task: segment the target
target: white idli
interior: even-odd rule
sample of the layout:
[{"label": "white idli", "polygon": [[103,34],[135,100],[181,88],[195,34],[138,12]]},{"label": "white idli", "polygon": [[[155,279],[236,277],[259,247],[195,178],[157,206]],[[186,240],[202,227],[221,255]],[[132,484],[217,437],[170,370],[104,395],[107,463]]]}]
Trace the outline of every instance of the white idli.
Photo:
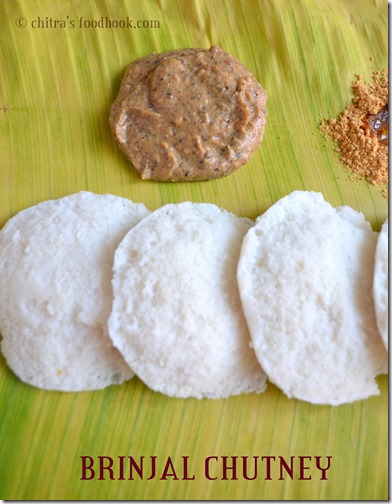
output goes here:
[{"label": "white idli", "polygon": [[46,201],[18,213],[8,221],[0,233],[0,331],[2,338],[1,348],[9,366],[20,379],[29,384],[46,389],[73,391],[99,389],[112,384],[120,383],[134,376],[120,354],[112,345],[106,330],[107,318],[110,312],[112,299],[111,279],[114,250],[129,229],[149,213],[144,206],[114,195],[99,195],[88,192],[80,192],[60,199]]},{"label": "white idli", "polygon": [[378,237],[375,256],[375,264],[373,284],[373,294],[375,306],[377,325],[386,349],[388,350],[388,234],[388,220],[386,220],[382,227]]},{"label": "white idli", "polygon": [[249,332],[241,307],[236,280],[236,267],[242,240],[253,221],[237,217],[211,204],[183,202],[164,206],[152,213],[128,233],[115,252],[113,284],[113,309],[108,321],[109,335],[129,365],[144,383],[155,391],[174,397],[219,398],[247,392],[262,392],[266,386],[266,378],[250,346]]},{"label": "white idli", "polygon": [[336,405],[362,399],[380,393],[374,377],[387,369],[387,356],[377,331],[372,296],[373,261],[377,237],[361,214],[348,207],[334,208],[318,193],[295,191],[279,201],[257,219],[255,226],[250,229],[244,239],[238,266],[238,279],[240,295],[257,357],[267,375],[287,396],[315,403]]}]

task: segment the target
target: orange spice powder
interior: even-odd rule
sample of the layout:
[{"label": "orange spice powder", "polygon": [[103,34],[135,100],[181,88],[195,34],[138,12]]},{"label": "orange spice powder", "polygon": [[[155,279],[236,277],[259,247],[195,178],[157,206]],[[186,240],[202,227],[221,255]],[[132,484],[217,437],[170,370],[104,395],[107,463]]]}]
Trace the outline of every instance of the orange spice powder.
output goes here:
[{"label": "orange spice powder", "polygon": [[388,69],[373,71],[373,77],[371,82],[366,84],[361,75],[356,75],[352,85],[352,89],[354,96],[353,100],[337,118],[331,118],[321,123],[320,127],[324,134],[329,135],[337,145],[336,149],[343,164],[351,170],[354,175],[361,179],[365,179],[373,185],[388,184]]}]

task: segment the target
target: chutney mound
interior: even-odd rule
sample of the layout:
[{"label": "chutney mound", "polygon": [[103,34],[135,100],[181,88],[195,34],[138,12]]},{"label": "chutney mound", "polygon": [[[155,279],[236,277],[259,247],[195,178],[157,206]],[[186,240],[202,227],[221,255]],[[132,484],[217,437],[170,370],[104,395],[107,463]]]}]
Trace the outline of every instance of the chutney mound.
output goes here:
[{"label": "chutney mound", "polygon": [[190,48],[158,54],[153,53],[132,63],[125,72],[118,95],[111,107],[109,121],[113,134],[121,149],[138,171],[143,179],[166,181],[197,181],[214,179],[229,175],[248,161],[262,141],[266,122],[266,92],[248,69],[237,60],[215,45],[208,50]]}]

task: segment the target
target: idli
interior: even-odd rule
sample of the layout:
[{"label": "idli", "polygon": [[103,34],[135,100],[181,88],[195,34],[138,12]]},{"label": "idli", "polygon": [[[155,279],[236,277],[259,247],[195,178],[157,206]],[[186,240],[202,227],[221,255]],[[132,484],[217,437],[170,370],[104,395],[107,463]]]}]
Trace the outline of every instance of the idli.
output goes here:
[{"label": "idli", "polygon": [[375,377],[387,369],[387,355],[377,331],[372,295],[373,266],[377,235],[361,215],[349,207],[333,208],[319,193],[295,191],[279,201],[256,220],[256,224],[246,233],[241,251],[237,274],[239,290],[255,353],[269,379],[288,396],[314,403],[336,405],[362,399],[379,393]]},{"label": "idli", "polygon": [[186,202],[177,204],[168,204],[153,212],[127,234],[115,252],[113,283],[113,307],[108,323],[110,337],[136,375],[151,389],[173,397],[220,398],[241,393],[265,391],[266,377],[250,347],[250,337],[241,306],[236,279],[236,268],[243,237],[253,222],[238,217],[211,204]]},{"label": "idli", "polygon": [[107,335],[106,324],[111,308],[112,297],[111,280],[114,251],[125,234],[149,212],[144,206],[113,195],[100,195],[84,191],[62,198],[43,202],[22,211],[11,218],[0,232],[0,332],[2,336],[1,348],[9,366],[20,379],[27,383],[40,388],[73,391],[98,389],[130,379],[135,375],[114,347]]},{"label": "idli", "polygon": [[375,306],[377,326],[387,351],[388,349],[388,234],[388,219],[383,225],[379,234],[377,242],[375,258],[375,264],[373,284],[373,294]]}]

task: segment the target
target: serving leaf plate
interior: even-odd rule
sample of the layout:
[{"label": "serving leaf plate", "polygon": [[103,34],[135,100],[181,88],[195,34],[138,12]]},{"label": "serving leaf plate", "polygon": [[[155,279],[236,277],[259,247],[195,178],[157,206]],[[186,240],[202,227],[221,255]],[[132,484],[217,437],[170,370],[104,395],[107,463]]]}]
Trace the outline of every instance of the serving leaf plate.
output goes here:
[{"label": "serving leaf plate", "polygon": [[[182,0],[60,0],[3,0],[0,5],[0,227],[16,212],[31,205],[82,190],[116,194],[143,203],[152,210],[166,203],[189,201],[214,203],[240,216],[255,218],[279,199],[295,189],[318,191],[334,206],[349,205],[363,213],[377,232],[388,215],[388,202],[379,187],[354,179],[340,163],[332,144],[324,142],[318,127],[320,120],[339,114],[351,98],[351,82],[358,72],[369,80],[373,69],[388,66],[388,5],[386,1],[350,0]],[[48,392],[28,386],[16,378],[0,358],[0,498],[10,500],[376,500],[388,499],[388,376],[379,377],[380,396],[338,407],[318,406],[287,398],[271,384],[263,395],[250,394],[219,400],[172,399],[153,392],[136,378],[123,385],[95,392],[75,393]],[[249,67],[268,93],[268,119],[263,143],[249,163],[227,178],[209,182],[165,183],[143,181],[115,145],[108,123],[109,108],[116,95],[124,70],[132,60],[151,53],[187,47],[207,48],[215,43]],[[129,480],[130,458],[145,468]],[[325,474],[317,468],[317,459],[321,466],[331,465]],[[121,463],[128,463],[122,478]]]}]

